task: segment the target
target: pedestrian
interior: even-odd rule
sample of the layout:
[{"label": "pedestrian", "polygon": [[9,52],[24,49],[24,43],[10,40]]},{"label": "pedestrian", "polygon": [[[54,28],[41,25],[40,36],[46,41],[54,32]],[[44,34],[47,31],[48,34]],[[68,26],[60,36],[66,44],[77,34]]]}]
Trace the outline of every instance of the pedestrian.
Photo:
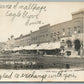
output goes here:
[{"label": "pedestrian", "polygon": [[80,51],[80,56],[83,57],[83,46],[81,44]]},{"label": "pedestrian", "polygon": [[61,50],[61,55],[64,56],[64,49]]}]

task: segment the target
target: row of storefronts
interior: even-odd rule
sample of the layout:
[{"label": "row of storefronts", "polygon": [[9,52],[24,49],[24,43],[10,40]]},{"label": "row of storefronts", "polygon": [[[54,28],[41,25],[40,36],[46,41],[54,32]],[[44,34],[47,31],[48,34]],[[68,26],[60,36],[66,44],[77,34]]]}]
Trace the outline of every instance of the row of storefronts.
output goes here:
[{"label": "row of storefronts", "polygon": [[46,50],[51,51],[49,50],[54,50],[58,49],[66,51],[71,51],[71,52],[73,56],[75,52],[76,57],[78,54],[79,56],[81,51],[83,57],[84,41],[84,25],[83,27],[84,21],[84,9],[80,9],[82,10],[78,10],[77,12],[72,13],[72,20],[61,23],[54,25],[51,26],[50,24],[45,25],[41,27],[39,27],[39,30],[32,32],[31,30],[30,34],[24,35],[25,36],[21,35],[19,36],[21,37],[16,38],[12,37],[11,39],[6,42],[5,49],[3,50],[11,50],[15,51],[20,50],[35,50],[39,51],[37,50],[43,51],[41,50]]}]

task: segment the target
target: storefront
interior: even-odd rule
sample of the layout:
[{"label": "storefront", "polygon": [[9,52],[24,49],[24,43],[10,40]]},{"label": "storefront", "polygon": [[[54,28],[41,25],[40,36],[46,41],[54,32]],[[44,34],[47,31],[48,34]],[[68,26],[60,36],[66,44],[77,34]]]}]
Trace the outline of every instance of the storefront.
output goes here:
[{"label": "storefront", "polygon": [[72,35],[71,37],[67,37],[61,38],[61,43],[65,43],[64,47],[65,47],[67,52],[68,51],[70,50],[75,52],[73,53],[78,53],[76,54],[80,56],[81,55],[80,50],[81,48],[82,50],[81,51],[83,56],[84,51],[84,47],[83,42],[84,44],[84,37],[83,39],[84,35],[83,33],[77,34],[79,33]]}]

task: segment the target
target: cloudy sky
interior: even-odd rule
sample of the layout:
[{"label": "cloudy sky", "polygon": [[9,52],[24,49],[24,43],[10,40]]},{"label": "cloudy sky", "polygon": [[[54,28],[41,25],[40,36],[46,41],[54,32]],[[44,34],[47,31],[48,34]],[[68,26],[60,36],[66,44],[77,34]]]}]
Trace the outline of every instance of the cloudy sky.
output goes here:
[{"label": "cloudy sky", "polygon": [[[21,17],[17,17],[13,20],[12,21],[12,16],[8,16],[6,15],[8,10],[10,14],[10,12],[13,13],[17,13],[18,11],[22,12],[26,11],[24,10],[18,9],[18,8],[15,10],[11,8],[12,9],[5,8],[9,5],[7,4],[12,5],[10,4],[14,5],[18,3],[16,2],[0,2],[0,42],[7,41],[8,38],[12,35],[14,35],[14,37],[18,37],[21,34],[25,35],[26,34],[30,33],[31,30],[34,31],[38,30],[40,26],[47,24],[53,25],[59,23],[67,21],[72,19],[71,13],[77,11],[82,8],[84,8],[83,5],[84,3],[82,2],[35,2],[36,5],[37,3],[39,7],[40,6],[46,6],[46,11],[42,11],[39,16],[39,19],[37,19],[37,22],[40,21],[43,23],[41,24],[25,25],[26,20],[24,17],[24,19]],[[17,6],[19,7],[20,5],[27,6],[31,3],[34,3],[34,2],[23,2],[19,2]],[[28,15],[29,13],[35,15],[35,13],[29,12],[28,11]],[[35,22],[35,19],[31,21],[32,23],[32,21]]]}]

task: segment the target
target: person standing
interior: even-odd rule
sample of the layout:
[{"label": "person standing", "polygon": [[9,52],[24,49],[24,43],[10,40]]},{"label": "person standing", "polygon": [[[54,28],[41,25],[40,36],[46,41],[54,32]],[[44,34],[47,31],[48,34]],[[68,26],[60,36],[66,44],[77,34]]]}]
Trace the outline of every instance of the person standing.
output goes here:
[{"label": "person standing", "polygon": [[80,52],[80,56],[83,57],[83,45],[81,43]]}]

